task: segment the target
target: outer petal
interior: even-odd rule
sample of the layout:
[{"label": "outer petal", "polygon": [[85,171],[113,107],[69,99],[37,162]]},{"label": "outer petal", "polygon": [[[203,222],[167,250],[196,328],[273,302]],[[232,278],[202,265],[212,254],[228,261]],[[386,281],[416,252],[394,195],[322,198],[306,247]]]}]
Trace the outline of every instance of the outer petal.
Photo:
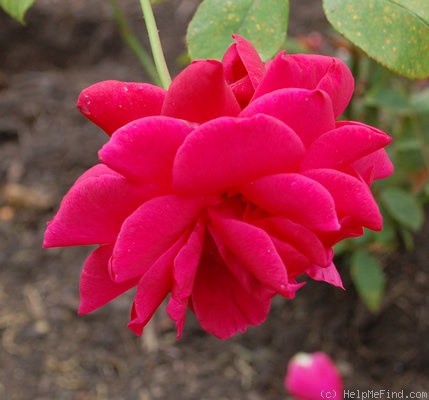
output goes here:
[{"label": "outer petal", "polygon": [[180,249],[184,244],[186,239],[182,236],[178,241],[171,246],[150,268],[142,277],[138,284],[131,314],[131,319],[128,326],[135,334],[140,335],[146,325],[152,317],[155,312],[170,291],[173,284],[173,261]]},{"label": "outer petal", "polygon": [[143,182],[171,181],[171,175],[172,167],[176,151],[192,128],[185,122],[168,117],[159,116],[140,119],[132,122],[119,129],[115,133],[107,144],[100,150],[99,155],[101,161],[105,163],[110,167],[132,180]]},{"label": "outer petal", "polygon": [[92,167],[84,172],[81,176],[79,176],[73,185],[73,186],[77,186],[85,180],[89,178],[97,178],[106,175],[111,175],[117,177],[119,176],[119,174],[104,164],[97,164]]},{"label": "outer petal", "polygon": [[173,187],[181,192],[189,194],[210,193],[228,189],[232,186],[248,182],[265,175],[276,173],[296,170],[304,152],[303,144],[294,132],[283,123],[271,117],[263,115],[258,115],[251,118],[240,119],[236,118],[220,118],[203,125],[198,128],[187,137],[177,153],[173,169]]},{"label": "outer petal", "polygon": [[381,149],[364,157],[352,164],[353,168],[358,171],[368,185],[372,184],[373,180],[382,179],[388,177],[393,173],[394,169],[393,163],[391,162],[385,149]]},{"label": "outer petal", "polygon": [[137,207],[148,199],[161,193],[162,189],[157,185],[137,185],[128,181],[122,176],[110,170],[109,173],[97,175],[105,168],[96,168],[94,174],[88,173],[75,184],[65,196],[62,201],[59,210],[53,220],[49,222],[45,235],[43,246],[47,247],[113,243],[114,242],[123,222]]},{"label": "outer petal", "polygon": [[285,88],[319,89],[328,93],[332,100],[333,108],[335,117],[338,117],[344,110],[351,98],[354,88],[354,79],[348,67],[339,59],[331,57],[316,55],[302,55],[304,54],[286,55],[283,51],[272,61],[261,83],[255,93],[255,98],[278,89]]},{"label": "outer petal", "polygon": [[103,245],[93,251],[86,261],[82,271],[80,282],[80,297],[81,299],[78,314],[85,314],[91,312],[104,305],[128,290],[137,285],[139,279],[134,279],[121,283],[117,283],[112,280],[109,272],[108,263],[113,251],[113,245]]},{"label": "outer petal", "polygon": [[210,211],[211,222],[225,244],[243,265],[246,268],[263,284],[269,288],[289,298],[290,294],[288,279],[286,269],[269,236],[266,232],[259,228],[241,221],[225,218]]},{"label": "outer petal", "polygon": [[205,61],[195,61],[177,76],[172,83],[168,91],[162,110],[162,114],[168,116],[183,119],[189,121],[200,123],[222,116],[236,116],[240,111],[240,107],[234,95],[224,79],[223,67],[220,62],[212,60]]},{"label": "outer petal", "polygon": [[390,143],[391,138],[379,130],[374,129],[367,125],[357,125],[351,124],[349,125],[343,125],[326,133],[320,137],[308,148],[301,165],[301,169],[324,168],[340,169],[346,165],[351,164],[359,159],[380,149]]},{"label": "outer petal", "polygon": [[[335,120],[333,112],[331,99],[325,92],[318,90],[313,90],[289,88],[287,89],[282,89],[271,92],[255,100],[244,109],[239,117],[249,117],[261,113],[272,116],[282,121],[293,129],[298,135],[307,147],[322,134],[335,128]],[[309,121],[317,121],[317,123],[313,123]]]},{"label": "outer petal", "polygon": [[166,91],[163,89],[153,85],[144,83],[124,82],[110,80],[97,83],[83,90],[78,99],[77,106],[81,113],[104,130],[110,135],[116,130],[127,123],[140,118],[160,114]]},{"label": "outer petal", "polygon": [[360,221],[358,221],[352,216],[346,216],[339,219],[341,229],[335,232],[317,232],[317,234],[320,239],[325,245],[327,247],[331,247],[340,241],[349,238],[358,237],[364,235],[364,229]]},{"label": "outer petal", "polygon": [[196,225],[187,242],[179,251],[174,261],[174,268],[173,273],[174,279],[174,283],[172,291],[172,295],[167,306],[167,312],[171,319],[176,322],[177,336],[179,339],[182,334],[185,321],[186,312],[193,288],[196,274],[203,250],[205,233],[205,227],[200,220]]},{"label": "outer petal", "polygon": [[258,297],[253,296],[245,290],[232,274],[222,261],[219,254],[205,251],[199,268],[197,274],[192,295],[192,303],[194,311],[203,329],[221,339],[227,339],[231,337],[239,331],[244,332],[248,326],[261,324],[266,319],[270,306],[270,299],[262,300]]},{"label": "outer petal", "polygon": [[306,274],[315,280],[322,281],[329,283],[340,288],[344,289],[341,278],[333,262],[327,267],[323,267],[316,265],[312,265],[306,272]]},{"label": "outer petal", "polygon": [[357,223],[374,230],[381,230],[382,226],[382,217],[378,207],[367,185],[356,178],[332,169],[316,169],[303,172],[304,175],[320,183],[329,190],[334,200],[337,212],[340,218],[347,216],[351,216]]},{"label": "outer petal", "polygon": [[203,207],[203,202],[201,198],[184,198],[172,195],[155,198],[145,203],[140,207],[123,223],[121,231],[116,242],[111,261],[111,272],[115,281],[122,282],[144,274],[181,236],[192,228]]},{"label": "outer petal", "polygon": [[334,199],[329,192],[323,185],[316,181],[300,174],[292,173],[278,174],[261,178],[241,187],[241,191],[247,199],[274,215],[287,217],[292,221],[303,225],[311,229],[326,231],[334,231],[339,229],[340,227],[335,209]]}]

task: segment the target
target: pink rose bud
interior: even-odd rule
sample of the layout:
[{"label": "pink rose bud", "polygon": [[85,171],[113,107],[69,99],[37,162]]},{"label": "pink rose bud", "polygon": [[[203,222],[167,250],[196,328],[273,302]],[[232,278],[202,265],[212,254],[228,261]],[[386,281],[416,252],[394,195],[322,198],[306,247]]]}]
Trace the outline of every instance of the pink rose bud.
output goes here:
[{"label": "pink rose bud", "polygon": [[301,400],[339,399],[343,399],[343,385],[341,377],[336,368],[332,360],[324,352],[317,352],[312,354],[302,353],[298,353],[290,360],[285,380],[285,386],[291,395]]}]

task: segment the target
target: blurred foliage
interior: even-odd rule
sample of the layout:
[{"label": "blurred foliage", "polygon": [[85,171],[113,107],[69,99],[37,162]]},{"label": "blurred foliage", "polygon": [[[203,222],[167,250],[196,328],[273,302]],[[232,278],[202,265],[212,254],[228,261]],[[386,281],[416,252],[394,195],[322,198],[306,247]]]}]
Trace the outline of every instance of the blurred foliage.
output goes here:
[{"label": "blurred foliage", "polygon": [[24,24],[24,18],[25,14],[30,7],[34,4],[35,0],[0,0],[0,7],[7,13],[22,24]]},{"label": "blurred foliage", "polygon": [[[347,119],[357,120],[375,126],[391,135],[394,139],[387,149],[395,168],[394,174],[389,178],[374,182],[373,191],[385,220],[382,232],[366,231],[363,237],[344,240],[335,247],[336,254],[345,257],[352,269],[352,278],[359,293],[370,310],[375,311],[379,309],[381,302],[375,302],[374,298],[382,299],[385,284],[378,284],[379,296],[374,295],[375,286],[363,280],[357,269],[362,268],[368,276],[376,277],[383,274],[381,263],[369,258],[396,250],[400,245],[409,250],[413,248],[413,235],[422,228],[425,217],[424,208],[429,199],[429,81],[414,81],[398,76],[370,59],[350,44],[348,61],[356,79],[356,93],[346,113]],[[367,284],[368,293],[364,292]]]},{"label": "blurred foliage", "polygon": [[385,286],[385,277],[382,271],[378,258],[365,251],[358,250],[353,253],[351,259],[351,274],[353,281],[360,296],[370,310],[374,312],[378,311],[382,300]]}]

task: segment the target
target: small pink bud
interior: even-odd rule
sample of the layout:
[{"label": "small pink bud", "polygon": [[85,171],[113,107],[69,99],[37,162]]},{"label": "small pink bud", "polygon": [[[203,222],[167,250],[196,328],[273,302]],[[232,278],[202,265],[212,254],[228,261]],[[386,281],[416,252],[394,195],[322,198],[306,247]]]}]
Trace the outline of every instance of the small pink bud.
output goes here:
[{"label": "small pink bud", "polygon": [[341,377],[336,368],[332,360],[323,352],[317,352],[312,354],[302,353],[298,353],[289,361],[287,372],[285,379],[285,386],[291,395],[300,400],[315,400],[328,399],[343,400],[343,385]]}]

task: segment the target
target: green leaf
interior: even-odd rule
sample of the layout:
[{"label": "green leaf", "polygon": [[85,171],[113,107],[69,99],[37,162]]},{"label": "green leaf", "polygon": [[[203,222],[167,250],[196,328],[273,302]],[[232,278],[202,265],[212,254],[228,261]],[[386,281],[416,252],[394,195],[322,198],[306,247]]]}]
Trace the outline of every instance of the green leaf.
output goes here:
[{"label": "green leaf", "polygon": [[221,59],[226,49],[233,41],[231,35],[238,34],[251,41],[258,51],[264,61],[273,57],[285,43],[289,12],[289,0],[204,0],[200,5],[188,27],[187,36],[188,49],[191,59]]},{"label": "green leaf", "polygon": [[418,203],[417,199],[408,192],[402,189],[395,187],[390,187],[382,190],[380,194],[380,200],[388,213],[389,213],[391,217],[404,227],[413,231],[417,231],[422,227],[424,220],[424,214],[422,206]]},{"label": "green leaf", "polygon": [[25,23],[24,16],[26,12],[33,4],[36,0],[0,0],[0,7],[7,13],[12,17],[18,21],[23,24]]},{"label": "green leaf", "polygon": [[406,77],[423,79],[429,77],[429,1],[425,0],[323,0],[324,7],[326,15],[333,27],[356,45],[365,51],[369,56],[388,68]]},{"label": "green leaf", "polygon": [[377,258],[365,251],[356,251],[351,258],[351,277],[359,295],[371,312],[376,312],[379,310],[384,293],[385,283],[385,277]]}]

